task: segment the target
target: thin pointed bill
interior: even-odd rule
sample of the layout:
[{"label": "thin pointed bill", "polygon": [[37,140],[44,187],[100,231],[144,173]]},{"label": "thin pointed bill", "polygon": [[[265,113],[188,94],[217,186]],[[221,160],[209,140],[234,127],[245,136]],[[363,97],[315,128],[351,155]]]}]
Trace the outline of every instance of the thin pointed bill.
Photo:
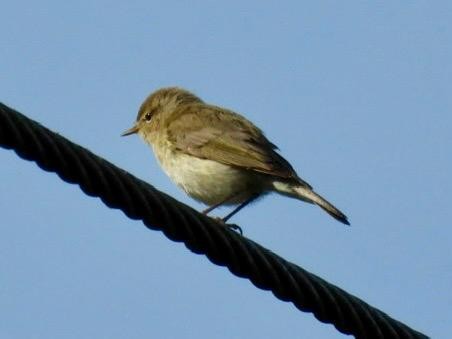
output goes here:
[{"label": "thin pointed bill", "polygon": [[137,133],[138,132],[138,128],[136,125],[134,126],[129,129],[128,129],[121,134],[121,136],[126,136]]}]

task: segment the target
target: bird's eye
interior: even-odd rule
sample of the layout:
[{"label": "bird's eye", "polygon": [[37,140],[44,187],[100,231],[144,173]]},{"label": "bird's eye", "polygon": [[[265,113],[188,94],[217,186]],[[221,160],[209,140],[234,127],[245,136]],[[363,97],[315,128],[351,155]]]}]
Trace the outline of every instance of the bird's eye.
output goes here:
[{"label": "bird's eye", "polygon": [[145,114],[145,117],[144,117],[147,122],[149,122],[151,120],[152,116],[153,115],[149,112]]}]

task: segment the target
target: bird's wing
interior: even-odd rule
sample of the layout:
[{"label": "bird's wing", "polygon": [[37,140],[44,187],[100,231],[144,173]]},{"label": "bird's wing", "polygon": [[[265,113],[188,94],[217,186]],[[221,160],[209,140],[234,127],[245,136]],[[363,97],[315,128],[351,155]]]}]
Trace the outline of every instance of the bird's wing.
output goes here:
[{"label": "bird's wing", "polygon": [[309,185],[300,179],[290,164],[276,152],[277,147],[268,140],[258,128],[248,121],[234,113],[215,106],[201,104],[182,107],[173,113],[167,124],[168,141],[177,149],[197,157],[216,161],[225,164],[287,179],[294,179],[310,187]]}]

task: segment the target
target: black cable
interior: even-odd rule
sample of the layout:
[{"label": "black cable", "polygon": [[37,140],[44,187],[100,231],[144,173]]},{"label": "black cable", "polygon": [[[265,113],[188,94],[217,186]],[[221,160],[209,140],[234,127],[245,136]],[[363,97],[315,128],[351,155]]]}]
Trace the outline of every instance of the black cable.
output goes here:
[{"label": "black cable", "polygon": [[325,323],[331,323],[342,333],[354,335],[359,338],[427,338],[423,334],[412,329],[354,296],[276,255],[258,244],[240,235],[212,219],[179,202],[132,175],[31,120],[20,113],[0,103],[0,146],[13,150],[22,158],[36,162],[42,169],[56,173],[66,182],[77,184],[87,195],[99,197],[108,207],[120,209],[130,218],[142,220],[147,227],[154,230],[160,230],[171,240],[181,242],[194,253],[206,255],[213,263],[226,267],[237,276],[249,279],[256,287],[271,291],[278,299],[291,302],[301,311],[312,312],[317,319]]}]

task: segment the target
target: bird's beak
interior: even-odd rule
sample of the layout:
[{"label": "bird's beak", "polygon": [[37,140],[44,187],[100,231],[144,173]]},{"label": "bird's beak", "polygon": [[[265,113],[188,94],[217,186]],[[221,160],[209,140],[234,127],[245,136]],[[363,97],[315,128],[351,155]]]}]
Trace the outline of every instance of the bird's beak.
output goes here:
[{"label": "bird's beak", "polygon": [[134,125],[134,126],[128,129],[121,134],[121,136],[126,136],[137,133],[138,132],[138,128],[137,125]]}]

